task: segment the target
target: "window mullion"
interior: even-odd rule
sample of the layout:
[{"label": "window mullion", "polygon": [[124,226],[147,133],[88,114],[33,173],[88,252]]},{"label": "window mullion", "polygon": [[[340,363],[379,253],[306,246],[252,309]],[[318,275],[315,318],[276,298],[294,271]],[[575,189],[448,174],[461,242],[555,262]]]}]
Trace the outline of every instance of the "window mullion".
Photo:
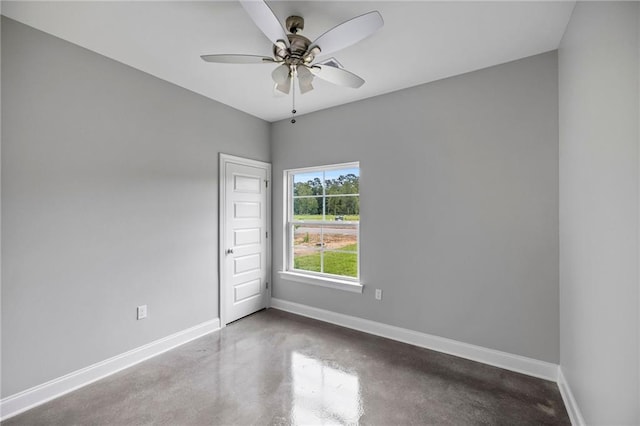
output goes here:
[{"label": "window mullion", "polygon": [[322,225],[320,228],[320,272],[324,274],[324,228]]},{"label": "window mullion", "polygon": [[[326,221],[326,171],[323,171],[322,176],[322,192],[323,192],[322,200],[323,208],[322,206],[323,214],[323,221]],[[320,258],[320,264],[321,268],[320,269],[321,273],[324,273],[324,256],[325,252],[324,247],[325,249],[324,236],[324,226],[321,225],[320,229],[321,233]]]},{"label": "window mullion", "polygon": [[326,175],[324,170],[323,172],[322,185],[322,192],[323,192],[322,197],[322,201],[323,207],[322,205],[323,217],[323,221],[326,221]]}]

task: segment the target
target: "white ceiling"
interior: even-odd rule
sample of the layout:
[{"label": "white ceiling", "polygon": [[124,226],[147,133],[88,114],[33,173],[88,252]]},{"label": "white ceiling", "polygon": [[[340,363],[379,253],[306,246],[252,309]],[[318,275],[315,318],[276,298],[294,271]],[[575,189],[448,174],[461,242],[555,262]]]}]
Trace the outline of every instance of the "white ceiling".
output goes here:
[{"label": "white ceiling", "polygon": [[[339,87],[318,79],[314,81],[315,90],[296,98],[298,114],[308,113],[533,55],[557,48],[573,9],[574,1],[500,1],[496,2],[472,1],[433,2],[429,1],[267,1],[281,22],[290,14],[305,17],[304,35],[312,40],[328,29],[348,19],[372,10],[380,10],[386,25],[370,38],[334,54],[344,67],[365,79],[365,85],[358,89]],[[291,109],[291,97],[275,97],[270,73],[275,66],[270,64],[240,65],[205,63],[199,55],[217,53],[243,53],[271,56],[271,45],[237,2],[219,1],[74,1],[68,2],[46,1],[2,1],[2,14],[16,20],[268,121],[274,121],[288,117]]]}]

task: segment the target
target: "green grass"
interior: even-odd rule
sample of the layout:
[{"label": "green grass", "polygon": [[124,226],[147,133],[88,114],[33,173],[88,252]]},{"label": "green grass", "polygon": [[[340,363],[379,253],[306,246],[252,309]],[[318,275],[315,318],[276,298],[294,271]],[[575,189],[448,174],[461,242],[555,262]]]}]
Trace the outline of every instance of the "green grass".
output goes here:
[{"label": "green grass", "polygon": [[[307,220],[310,221],[322,221],[323,219],[322,215],[294,215],[294,220],[298,220],[303,221]],[[359,221],[360,218],[359,215],[344,215],[344,221]],[[331,221],[335,221],[335,215],[326,215],[326,218],[323,220]]]},{"label": "green grass", "polygon": [[[357,244],[351,244],[341,248],[341,250],[348,251],[352,251],[355,253],[348,253],[328,251],[324,251],[324,273],[353,277],[357,277]],[[319,252],[314,254],[296,257],[294,260],[294,268],[308,271],[321,272],[321,254]]]}]

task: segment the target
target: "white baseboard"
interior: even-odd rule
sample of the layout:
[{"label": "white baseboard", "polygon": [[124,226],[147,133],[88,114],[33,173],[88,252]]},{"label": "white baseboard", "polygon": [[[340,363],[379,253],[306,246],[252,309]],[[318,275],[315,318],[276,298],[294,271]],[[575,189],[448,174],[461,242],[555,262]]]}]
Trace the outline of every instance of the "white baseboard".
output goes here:
[{"label": "white baseboard", "polygon": [[558,383],[559,389],[570,419],[572,426],[583,426],[586,424],[577,404],[570,387],[564,376],[561,366],[558,371]]},{"label": "white baseboard", "polygon": [[103,378],[193,340],[220,329],[220,320],[216,318],[134,349],[52,380],[0,400],[0,420],[5,420],[18,414]]},{"label": "white baseboard", "polygon": [[321,309],[276,298],[271,298],[271,307],[277,309],[327,322],[379,336],[425,348],[471,360],[535,377],[557,382],[558,378],[558,365],[551,363],[465,343],[454,340],[415,331]]}]

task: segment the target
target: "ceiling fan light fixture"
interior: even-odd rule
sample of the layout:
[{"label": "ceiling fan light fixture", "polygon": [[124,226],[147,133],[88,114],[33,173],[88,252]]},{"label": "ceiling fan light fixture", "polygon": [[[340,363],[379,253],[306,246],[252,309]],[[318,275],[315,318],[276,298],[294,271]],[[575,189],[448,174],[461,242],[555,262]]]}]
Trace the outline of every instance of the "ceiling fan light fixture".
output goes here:
[{"label": "ceiling fan light fixture", "polygon": [[303,58],[303,62],[306,64],[310,64],[321,51],[320,47],[315,46],[307,52],[307,53]]},{"label": "ceiling fan light fixture", "polygon": [[280,90],[277,83],[274,83],[273,86],[272,92],[274,97],[279,98],[281,98],[287,96],[288,94]]},{"label": "ceiling fan light fixture", "polygon": [[280,40],[278,40],[274,45],[273,50],[273,54],[276,61],[281,62],[285,60],[288,54],[287,46],[285,45],[284,41]]},{"label": "ceiling fan light fixture", "polygon": [[288,81],[280,84],[276,83],[276,87],[275,85],[276,90],[280,92],[288,95],[290,92],[291,84],[291,80]]},{"label": "ceiling fan light fixture", "polygon": [[286,64],[282,64],[273,70],[272,74],[272,78],[275,83],[279,85],[284,84],[289,80],[290,80],[293,74],[290,66]]},{"label": "ceiling fan light fixture", "polygon": [[303,82],[299,80],[298,80],[300,92],[302,94],[304,94],[312,90],[313,90],[313,84],[312,86],[311,82]]}]

